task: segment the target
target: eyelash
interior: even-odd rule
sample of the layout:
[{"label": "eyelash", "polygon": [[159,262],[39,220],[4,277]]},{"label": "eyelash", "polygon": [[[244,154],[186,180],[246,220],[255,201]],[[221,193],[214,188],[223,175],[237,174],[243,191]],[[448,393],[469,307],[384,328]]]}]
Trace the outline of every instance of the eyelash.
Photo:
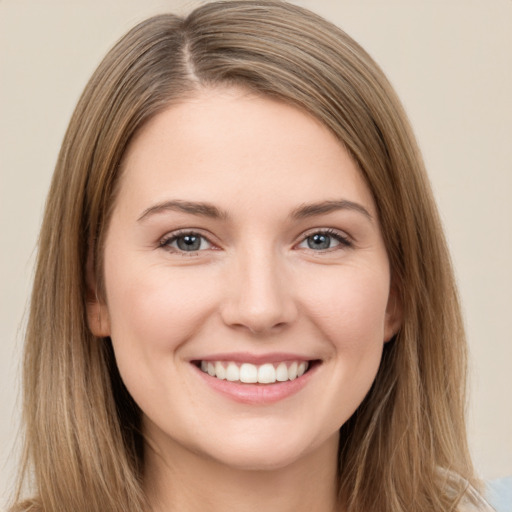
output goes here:
[{"label": "eyelash", "polygon": [[[158,247],[173,253],[182,255],[183,256],[194,256],[206,249],[202,249],[187,251],[179,248],[171,247],[171,244],[175,242],[181,238],[186,236],[199,238],[204,241],[209,245],[208,249],[215,248],[215,246],[207,237],[196,231],[188,230],[181,230],[167,235],[159,241]],[[345,235],[338,231],[331,228],[325,229],[317,229],[305,234],[300,241],[295,247],[305,242],[310,238],[316,235],[323,235],[331,238],[335,240],[339,243],[339,248],[349,248],[353,247],[353,243],[348,236]],[[323,253],[335,251],[338,246],[320,250],[309,248],[307,250],[318,253]]]},{"label": "eyelash", "polygon": [[309,232],[304,235],[300,242],[302,244],[315,235],[324,235],[334,239],[339,243],[339,247],[328,248],[323,250],[319,251],[309,248],[308,250],[314,252],[323,253],[335,251],[338,248],[353,248],[353,243],[348,236],[336,230],[331,228],[325,229],[318,229]]},{"label": "eyelash", "polygon": [[181,230],[176,232],[171,233],[160,240],[159,244],[159,248],[178,254],[185,256],[190,256],[197,255],[201,250],[188,251],[177,248],[171,247],[171,244],[182,238],[187,236],[192,237],[196,237],[207,242],[211,246],[215,246],[207,237],[196,231],[190,230]]}]

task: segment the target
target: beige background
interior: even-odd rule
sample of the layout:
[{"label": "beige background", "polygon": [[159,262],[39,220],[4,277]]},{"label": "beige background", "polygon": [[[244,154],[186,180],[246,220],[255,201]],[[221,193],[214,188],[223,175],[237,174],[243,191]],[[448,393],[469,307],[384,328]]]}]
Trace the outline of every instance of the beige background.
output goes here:
[{"label": "beige background", "polygon": [[[406,107],[423,150],[450,243],[462,297],[472,357],[471,402],[469,422],[471,446],[479,473],[489,479],[512,474],[512,229],[512,0],[305,0],[299,3],[329,18],[358,40],[377,60],[393,82]],[[15,466],[14,442],[18,428],[19,364],[24,314],[28,298],[36,239],[46,193],[60,143],[73,108],[86,81],[108,48],[131,26],[148,15],[164,11],[185,12],[199,2],[144,0],[0,0],[0,305],[0,503],[11,485]]]}]

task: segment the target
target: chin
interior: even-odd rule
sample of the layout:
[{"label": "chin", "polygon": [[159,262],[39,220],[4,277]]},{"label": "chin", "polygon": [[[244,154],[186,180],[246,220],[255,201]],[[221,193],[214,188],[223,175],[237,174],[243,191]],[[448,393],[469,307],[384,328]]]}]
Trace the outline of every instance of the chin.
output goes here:
[{"label": "chin", "polygon": [[217,443],[213,446],[203,446],[199,451],[204,455],[218,463],[229,468],[242,471],[276,471],[294,466],[309,459],[325,449],[337,453],[338,436],[337,432],[322,443],[314,442],[299,436],[289,435],[285,436],[273,433],[267,436],[241,436],[237,439],[233,439],[227,444],[225,438],[223,443]]},{"label": "chin", "polygon": [[301,454],[294,452],[279,453],[277,454],[266,450],[252,451],[242,451],[238,450],[234,452],[215,454],[213,458],[216,462],[221,464],[234,470],[243,471],[258,471],[262,472],[269,471],[278,471],[293,466],[301,458]]}]

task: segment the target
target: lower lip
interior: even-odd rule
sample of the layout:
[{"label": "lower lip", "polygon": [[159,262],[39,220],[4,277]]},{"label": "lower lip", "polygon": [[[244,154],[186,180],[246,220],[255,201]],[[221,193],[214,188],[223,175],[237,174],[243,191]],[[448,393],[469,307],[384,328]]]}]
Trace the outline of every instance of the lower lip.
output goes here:
[{"label": "lower lip", "polygon": [[315,365],[304,374],[296,379],[284,382],[278,382],[271,384],[249,384],[224,380],[213,377],[199,369],[197,366],[193,365],[193,367],[206,384],[214,390],[227,397],[237,402],[247,404],[260,405],[276,403],[298,393],[309,382],[316,371],[319,365]]}]

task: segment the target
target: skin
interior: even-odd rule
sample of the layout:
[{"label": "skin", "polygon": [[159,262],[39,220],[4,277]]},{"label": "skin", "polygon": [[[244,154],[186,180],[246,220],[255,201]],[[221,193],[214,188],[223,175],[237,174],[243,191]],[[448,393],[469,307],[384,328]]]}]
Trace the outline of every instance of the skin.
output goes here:
[{"label": "skin", "polygon": [[[336,505],[336,455],[339,428],[352,414],[368,392],[378,369],[384,344],[398,330],[401,310],[390,290],[390,270],[373,199],[352,158],[331,133],[314,118],[289,105],[235,88],[207,89],[157,115],[138,133],[125,156],[120,188],[106,238],[104,261],[106,298],[89,305],[89,323],[96,336],[111,336],[122,379],[143,412],[143,428],[147,444],[146,489],[154,510],[331,511]],[[255,356],[287,352],[319,362],[300,391],[274,403],[250,404],[237,402],[211,388],[192,361],[228,352],[247,353]],[[169,201],[206,202],[221,212],[217,217],[161,205]],[[199,250],[183,252],[174,237],[177,231],[203,236]],[[307,204],[345,201],[342,208],[292,215]],[[328,229],[336,233],[327,235],[328,248],[309,247],[313,235]]]}]

